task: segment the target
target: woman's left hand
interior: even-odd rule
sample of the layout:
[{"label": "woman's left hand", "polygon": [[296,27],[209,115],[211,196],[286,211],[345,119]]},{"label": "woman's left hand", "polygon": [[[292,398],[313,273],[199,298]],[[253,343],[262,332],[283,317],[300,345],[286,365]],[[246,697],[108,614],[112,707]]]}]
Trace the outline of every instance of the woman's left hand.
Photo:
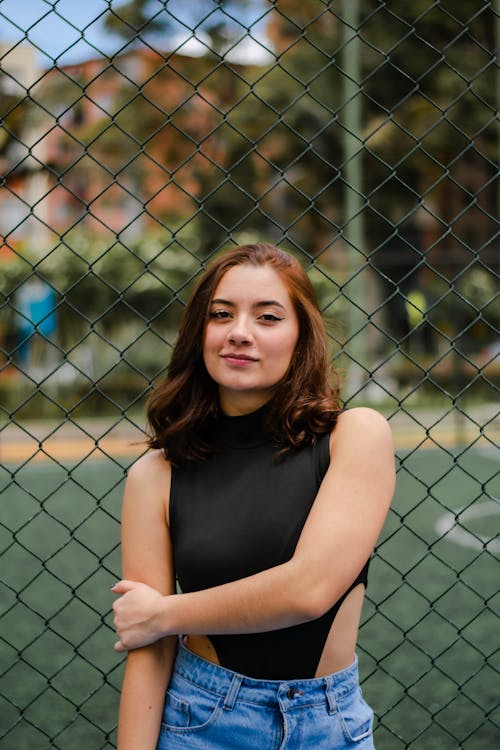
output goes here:
[{"label": "woman's left hand", "polygon": [[161,614],[164,607],[166,598],[158,591],[143,583],[127,580],[121,580],[110,589],[115,593],[123,595],[113,603],[114,615],[114,624],[119,640],[115,645],[114,649],[121,652],[146,646],[162,638],[165,634],[161,629]]}]

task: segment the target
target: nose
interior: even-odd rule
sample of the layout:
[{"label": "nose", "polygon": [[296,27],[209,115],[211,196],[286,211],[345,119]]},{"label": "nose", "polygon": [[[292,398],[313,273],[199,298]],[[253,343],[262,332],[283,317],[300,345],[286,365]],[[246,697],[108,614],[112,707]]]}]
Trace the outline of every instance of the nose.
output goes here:
[{"label": "nose", "polygon": [[251,343],[252,339],[252,335],[248,320],[242,316],[237,316],[233,321],[230,329],[228,332],[228,338],[230,343],[237,345],[241,345]]}]

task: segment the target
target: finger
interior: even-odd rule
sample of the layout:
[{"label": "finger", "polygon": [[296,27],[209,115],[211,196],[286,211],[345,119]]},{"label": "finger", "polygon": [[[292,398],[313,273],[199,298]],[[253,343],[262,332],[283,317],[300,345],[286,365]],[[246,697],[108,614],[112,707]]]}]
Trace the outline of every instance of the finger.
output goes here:
[{"label": "finger", "polygon": [[119,641],[114,644],[114,650],[118,652],[126,652],[128,649],[125,647],[121,641]]},{"label": "finger", "polygon": [[115,593],[120,594],[124,594],[130,591],[135,589],[139,584],[135,581],[125,580],[121,580],[114,584],[110,589]]}]

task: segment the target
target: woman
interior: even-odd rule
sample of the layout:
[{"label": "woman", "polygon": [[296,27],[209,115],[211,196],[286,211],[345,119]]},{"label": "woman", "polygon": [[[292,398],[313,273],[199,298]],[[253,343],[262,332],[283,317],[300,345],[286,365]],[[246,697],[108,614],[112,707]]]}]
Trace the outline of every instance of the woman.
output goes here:
[{"label": "woman", "polygon": [[[123,580],[112,588],[121,596],[114,604],[119,651],[129,650],[120,706],[118,750],[237,749],[372,748],[372,712],[360,695],[355,648],[369,558],[382,527],[394,488],[394,462],[389,426],[377,412],[364,408],[340,411],[337,390],[331,386],[325,330],[310,281],[297,260],[269,244],[242,246],[220,257],[203,276],[187,307],[165,383],[153,394],[148,411],[153,449],[134,465],[127,478],[122,521]],[[175,594],[175,576],[179,579],[184,594]]]}]

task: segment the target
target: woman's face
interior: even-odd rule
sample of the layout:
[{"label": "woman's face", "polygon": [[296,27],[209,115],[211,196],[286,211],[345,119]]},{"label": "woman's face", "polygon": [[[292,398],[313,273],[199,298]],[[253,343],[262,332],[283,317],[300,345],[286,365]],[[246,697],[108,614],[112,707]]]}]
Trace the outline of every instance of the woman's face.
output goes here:
[{"label": "woman's face", "polygon": [[271,398],[274,388],[287,372],[299,335],[299,323],[287,289],[277,272],[269,265],[261,266],[241,265],[230,268],[221,279],[217,287],[210,307],[204,340],[203,353],[205,365],[209,374],[219,386],[220,403],[224,412],[230,415],[244,414],[259,408]]}]

